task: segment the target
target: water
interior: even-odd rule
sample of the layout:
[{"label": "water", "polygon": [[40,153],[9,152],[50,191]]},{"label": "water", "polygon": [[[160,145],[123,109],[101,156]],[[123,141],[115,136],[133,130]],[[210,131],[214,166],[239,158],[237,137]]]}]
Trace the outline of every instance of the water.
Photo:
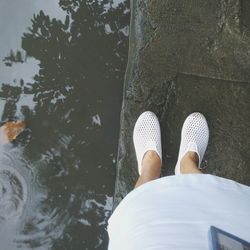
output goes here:
[{"label": "water", "polygon": [[0,45],[0,112],[2,124],[10,120],[25,119],[28,125],[25,131],[13,145],[5,145],[0,148],[0,233],[1,249],[61,249],[107,249],[108,239],[106,230],[107,220],[111,212],[115,177],[115,166],[119,128],[119,116],[121,105],[123,81],[127,59],[129,12],[129,1],[116,1],[56,0],[0,0]]}]

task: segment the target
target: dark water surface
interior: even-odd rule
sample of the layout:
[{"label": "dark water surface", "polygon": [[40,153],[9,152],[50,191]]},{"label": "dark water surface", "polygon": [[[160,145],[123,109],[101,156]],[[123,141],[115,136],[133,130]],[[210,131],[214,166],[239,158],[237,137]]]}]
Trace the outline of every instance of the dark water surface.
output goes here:
[{"label": "dark water surface", "polygon": [[28,125],[26,130],[13,144],[0,147],[0,249],[6,250],[25,249],[107,249],[108,238],[106,230],[107,220],[111,212],[115,177],[115,166],[119,128],[119,116],[121,104],[123,81],[127,59],[129,12],[129,1],[86,0],[0,0],[0,114],[2,123],[9,120],[25,119]]}]

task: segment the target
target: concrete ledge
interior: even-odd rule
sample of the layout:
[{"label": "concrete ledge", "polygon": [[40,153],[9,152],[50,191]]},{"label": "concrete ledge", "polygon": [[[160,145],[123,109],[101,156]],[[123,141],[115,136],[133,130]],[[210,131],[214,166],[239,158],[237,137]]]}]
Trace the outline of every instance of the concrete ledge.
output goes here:
[{"label": "concrete ledge", "polygon": [[157,114],[160,120],[162,130],[163,152],[163,175],[172,175],[178,153],[181,127],[186,116],[191,112],[199,111],[205,114],[208,120],[211,134],[209,147],[205,156],[204,163],[207,167],[206,172],[233,179],[242,183],[250,185],[250,144],[249,140],[250,136],[250,52],[249,7],[247,1],[231,0],[194,0],[186,1],[164,0],[160,1],[146,0],[132,0],[131,5],[131,21],[129,59],[125,81],[123,102],[121,114],[121,126],[117,167],[117,176],[114,203],[114,208],[133,187],[138,175],[132,137],[133,128],[138,115],[145,110],[152,110]]}]

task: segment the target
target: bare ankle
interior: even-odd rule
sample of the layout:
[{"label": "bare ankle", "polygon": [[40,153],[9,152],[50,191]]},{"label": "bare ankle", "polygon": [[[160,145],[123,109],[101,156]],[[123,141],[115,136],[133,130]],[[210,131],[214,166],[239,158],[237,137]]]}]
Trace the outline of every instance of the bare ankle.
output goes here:
[{"label": "bare ankle", "polygon": [[181,173],[203,173],[199,170],[198,165],[199,167],[199,158],[196,152],[194,152],[190,151],[186,153],[181,160],[180,165],[180,169]]},{"label": "bare ankle", "polygon": [[147,151],[143,159],[142,164],[142,174],[149,171],[152,172],[153,171],[159,172],[157,171],[161,170],[161,160],[157,153],[155,151],[151,150],[149,151]]},{"label": "bare ankle", "polygon": [[183,160],[184,158],[184,160],[188,158],[192,161],[197,164],[198,167],[199,159],[199,158],[196,152],[190,151],[188,151],[184,156],[182,159]]}]

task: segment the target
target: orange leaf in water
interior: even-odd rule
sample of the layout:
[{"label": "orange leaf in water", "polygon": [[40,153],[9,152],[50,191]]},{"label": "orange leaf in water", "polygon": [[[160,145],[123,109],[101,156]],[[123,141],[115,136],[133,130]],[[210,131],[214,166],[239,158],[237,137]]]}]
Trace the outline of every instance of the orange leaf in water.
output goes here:
[{"label": "orange leaf in water", "polygon": [[13,122],[9,122],[5,123],[1,128],[0,126],[0,144],[11,142],[16,139],[16,138],[19,134],[23,132],[26,126],[25,122],[23,121],[17,121]]}]

